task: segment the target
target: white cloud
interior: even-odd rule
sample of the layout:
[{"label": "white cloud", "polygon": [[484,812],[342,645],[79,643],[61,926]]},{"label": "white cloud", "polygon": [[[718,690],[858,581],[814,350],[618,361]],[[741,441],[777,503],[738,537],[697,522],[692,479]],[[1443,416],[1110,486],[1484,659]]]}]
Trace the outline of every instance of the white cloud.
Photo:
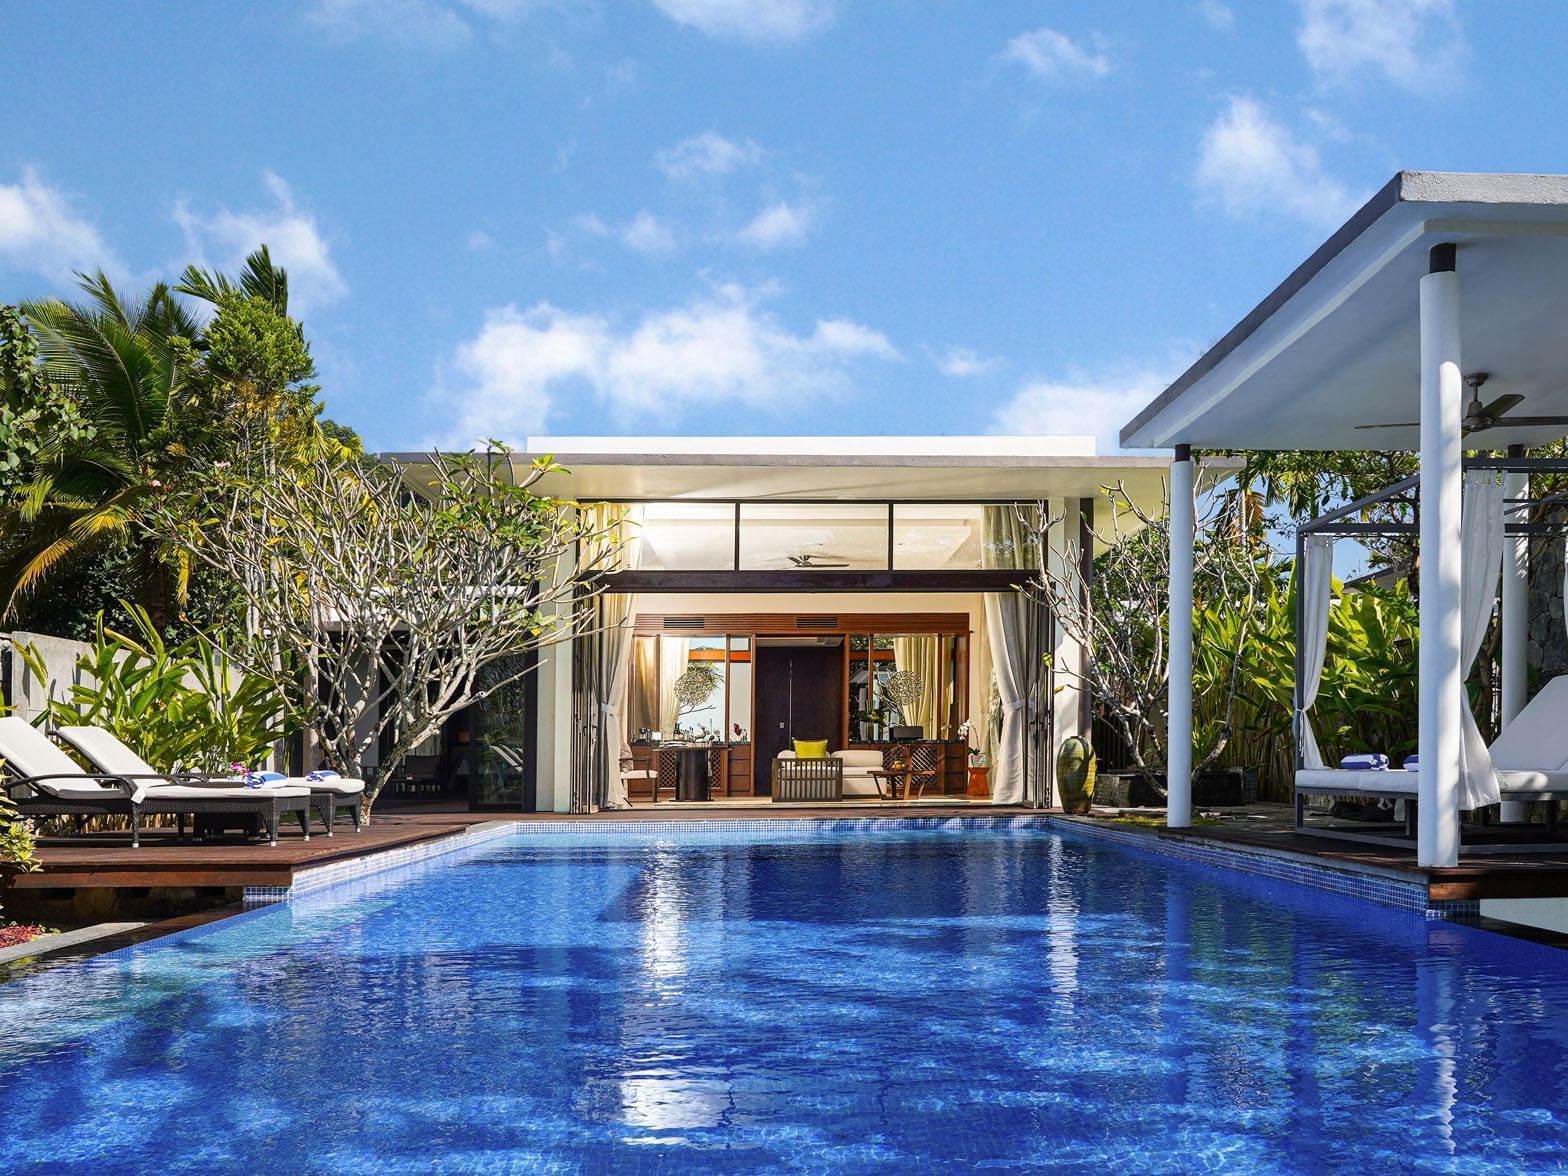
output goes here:
[{"label": "white cloud", "polygon": [[489,311],[477,336],[457,347],[438,396],[453,411],[454,423],[441,443],[467,445],[488,435],[515,441],[546,426],[555,405],[574,389],[591,391],[614,418],[667,418],[688,407],[740,404],[797,409],[805,399],[844,391],[857,364],[899,359],[899,352],[884,335],[866,326],[844,319],[819,320],[809,332],[797,334],[761,307],[762,294],[735,286],[722,286],[674,308],[650,312],[626,327],[600,315],[573,314],[544,302],[522,312],[513,306]]},{"label": "white cloud", "polygon": [[1005,435],[1094,434],[1100,454],[1119,451],[1119,430],[1170,382],[1167,375],[1149,370],[1132,370],[1123,375],[1093,376],[1074,374],[1063,380],[1040,379],[1024,383],[994,414],[991,432]]},{"label": "white cloud", "polygon": [[749,222],[734,234],[734,240],[740,244],[763,251],[803,244],[809,235],[815,219],[809,208],[777,201],[763,209]]},{"label": "white cloud", "polygon": [[75,209],[71,197],[45,183],[34,167],[24,167],[18,184],[0,186],[0,260],[11,266],[36,273],[61,286],[72,285],[75,271],[91,272],[101,269],[112,277],[122,277],[125,270],[100,235],[94,223]]},{"label": "white cloud", "polygon": [[1226,109],[1206,131],[1194,180],[1201,197],[1237,219],[1282,214],[1318,228],[1337,226],[1356,207],[1357,197],[1345,184],[1326,173],[1316,148],[1299,140],[1251,97],[1231,97]]},{"label": "white cloud", "polygon": [[1216,31],[1227,32],[1234,28],[1235,18],[1234,11],[1227,5],[1217,0],[1201,0],[1198,7],[1199,13],[1206,23]]},{"label": "white cloud", "polygon": [[642,210],[620,230],[620,237],[625,245],[637,252],[645,254],[662,254],[672,252],[676,246],[675,234],[664,222],[647,210]]},{"label": "white cloud", "polygon": [[933,354],[932,358],[939,371],[952,378],[963,379],[978,377],[991,371],[997,367],[1000,361],[996,358],[982,356],[970,348],[960,347],[951,347],[940,354]]},{"label": "white cloud", "polygon": [[686,138],[673,146],[660,151],[655,157],[654,164],[670,178],[683,181],[711,175],[723,175],[757,162],[763,155],[761,148],[750,140],[734,141],[711,131]]},{"label": "white cloud", "polygon": [[471,35],[470,27],[460,15],[436,0],[317,0],[306,12],[307,20],[333,37],[344,40],[373,37],[407,48],[448,50],[466,43]]},{"label": "white cloud", "polygon": [[1370,71],[1378,72],[1397,85],[1415,92],[1446,83],[1468,53],[1453,0],[1299,0],[1303,20],[1296,40],[1308,64],[1321,81],[1339,83],[1356,80]]},{"label": "white cloud", "polygon": [[655,6],[672,20],[717,38],[755,43],[786,43],[800,40],[826,27],[834,17],[833,0],[654,0]]},{"label": "white cloud", "polygon": [[246,255],[266,243],[274,261],[288,271],[291,313],[300,318],[310,309],[337,301],[347,293],[347,286],[330,255],[330,248],[312,213],[298,207],[288,183],[269,170],[262,177],[273,202],[270,208],[240,211],[221,208],[207,216],[194,212],[182,201],[175,206],[173,217],[185,233],[187,246],[198,264],[211,265],[230,271],[240,268]]},{"label": "white cloud", "polygon": [[1048,28],[1042,28],[1016,36],[1008,42],[1001,55],[1001,60],[1022,65],[1038,78],[1046,80],[1065,80],[1078,77],[1102,78],[1112,71],[1111,61],[1104,54],[1088,50],[1061,32]]},{"label": "white cloud", "polygon": [[495,249],[498,243],[490,234],[482,230],[475,230],[469,234],[466,240],[466,246],[470,251],[483,252]]}]

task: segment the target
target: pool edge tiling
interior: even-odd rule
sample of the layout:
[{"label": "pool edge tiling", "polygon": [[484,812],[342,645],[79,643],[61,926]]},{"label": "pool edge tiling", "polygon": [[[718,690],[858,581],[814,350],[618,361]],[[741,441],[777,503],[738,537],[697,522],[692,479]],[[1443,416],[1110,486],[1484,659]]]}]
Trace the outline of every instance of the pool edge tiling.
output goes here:
[{"label": "pool edge tiling", "polygon": [[289,887],[247,887],[243,895],[246,907],[284,901],[332,885],[431,859],[510,835],[603,836],[611,839],[628,835],[719,841],[769,830],[801,829],[853,831],[877,828],[986,829],[1044,825],[1170,858],[1251,874],[1425,915],[1428,919],[1470,922],[1482,917],[1478,900],[1431,900],[1425,878],[1408,878],[1374,866],[1315,862],[1290,851],[1212,842],[1191,830],[1178,836],[1116,828],[1102,822],[1043,812],[1035,815],[836,816],[711,820],[700,817],[651,823],[634,819],[494,820],[434,841],[393,849],[301,871]]}]

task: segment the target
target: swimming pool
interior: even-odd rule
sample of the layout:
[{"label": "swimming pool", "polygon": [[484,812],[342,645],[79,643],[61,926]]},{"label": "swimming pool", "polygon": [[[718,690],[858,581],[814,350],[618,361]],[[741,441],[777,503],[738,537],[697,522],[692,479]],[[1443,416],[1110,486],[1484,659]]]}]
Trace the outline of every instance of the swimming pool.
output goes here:
[{"label": "swimming pool", "polygon": [[0,1171],[95,1172],[936,1170],[981,1165],[1160,1171],[1511,1171],[1568,1166],[1568,955],[1472,928],[1102,843],[1058,827],[750,822],[707,832],[523,833],[156,942],[0,985]]}]

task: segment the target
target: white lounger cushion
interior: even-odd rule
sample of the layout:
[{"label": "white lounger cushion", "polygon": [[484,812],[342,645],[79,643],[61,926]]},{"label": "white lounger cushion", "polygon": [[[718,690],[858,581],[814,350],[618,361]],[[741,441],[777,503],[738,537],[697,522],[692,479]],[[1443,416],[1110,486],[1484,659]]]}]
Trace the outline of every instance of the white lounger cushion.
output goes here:
[{"label": "white lounger cushion", "polygon": [[1418,773],[1400,770],[1369,771],[1324,768],[1320,769],[1301,769],[1296,772],[1296,788],[1300,791],[1313,794],[1350,794],[1363,792],[1405,798],[1415,798],[1418,791]]},{"label": "white lounger cushion", "polygon": [[[57,733],[103,771],[133,774],[158,774],[158,770],[147,763],[131,748],[111,732],[95,726],[74,725],[57,728]],[[160,800],[193,800],[248,796],[253,797],[263,794],[290,797],[308,796],[310,791],[302,780],[285,780],[270,784],[265,789],[248,787],[238,779],[210,779],[177,783],[156,784],[152,790]]]},{"label": "white lounger cushion", "polygon": [[364,792],[365,785],[362,780],[339,776],[316,780],[311,780],[302,776],[291,776],[286,779],[285,785],[305,787],[315,792],[328,792],[340,795],[356,795]]},{"label": "white lounger cushion", "polygon": [[197,783],[175,785],[159,785],[149,790],[145,799],[150,802],[239,798],[259,799],[269,797],[296,798],[309,798],[310,788],[298,786],[276,786],[261,788],[253,788],[231,782],[225,782],[220,784]]},{"label": "white lounger cushion", "polygon": [[[111,732],[96,726],[75,725],[58,728],[58,734],[103,771],[133,774],[158,774],[158,770],[147,763],[131,748]],[[247,788],[241,780],[230,778],[212,778],[205,780],[157,785],[160,796],[188,799],[211,798],[216,793],[254,794],[262,789]],[[364,782],[340,777],[312,783],[301,777],[291,777],[262,786],[267,792],[287,796],[297,796],[315,790],[351,795],[363,792]]]},{"label": "white lounger cushion", "polygon": [[20,777],[66,777],[43,781],[33,786],[36,791],[65,800],[98,799],[128,796],[138,804],[151,786],[151,781],[128,781],[124,787],[83,778],[84,770],[45,734],[20,716],[0,716],[0,758],[4,758],[11,773]]}]

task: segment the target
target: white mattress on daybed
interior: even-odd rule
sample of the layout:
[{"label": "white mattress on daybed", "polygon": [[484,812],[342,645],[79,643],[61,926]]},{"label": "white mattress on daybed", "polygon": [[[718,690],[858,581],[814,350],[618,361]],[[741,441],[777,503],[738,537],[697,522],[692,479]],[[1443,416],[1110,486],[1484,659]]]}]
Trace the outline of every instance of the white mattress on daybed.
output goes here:
[{"label": "white mattress on daybed", "polygon": [[[1414,798],[1418,792],[1418,772],[1399,769],[1380,771],[1363,771],[1324,768],[1320,769],[1298,769],[1295,778],[1297,791],[1318,795],[1332,794],[1337,795],[1369,794]],[[1568,771],[1501,770],[1504,795],[1533,795],[1568,794]]]}]

